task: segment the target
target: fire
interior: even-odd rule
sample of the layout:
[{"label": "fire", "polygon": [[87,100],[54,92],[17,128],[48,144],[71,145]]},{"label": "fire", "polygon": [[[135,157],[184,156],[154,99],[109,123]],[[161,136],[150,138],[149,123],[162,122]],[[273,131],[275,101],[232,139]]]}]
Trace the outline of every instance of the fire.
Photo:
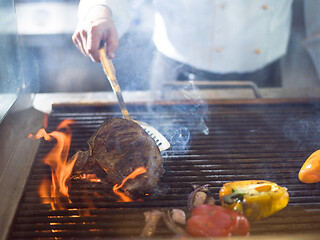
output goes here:
[{"label": "fire", "polygon": [[[44,159],[44,163],[45,163],[51,167],[52,183],[46,179],[40,184],[39,193],[41,198],[44,199],[44,203],[48,203],[48,198],[52,200],[50,202],[53,210],[58,209],[63,209],[62,203],[57,198],[66,197],[70,203],[67,182],[71,174],[76,158],[72,161],[67,161],[67,159],[70,147],[72,132],[69,125],[73,123],[73,120],[65,120],[59,124],[56,131],[49,133],[46,132],[45,129],[41,129],[34,135],[30,134],[29,136],[30,138],[39,139],[43,137],[46,141],[51,141],[55,139],[57,142],[48,154]],[[63,132],[58,130],[64,129],[66,130]]]},{"label": "fire", "polygon": [[53,200],[52,202],[50,188],[51,183],[50,179],[46,178],[44,178],[41,182],[41,183],[39,187],[38,192],[42,199],[42,203],[45,204],[52,204]]},{"label": "fire", "polygon": [[[67,201],[71,203],[69,196],[69,191],[67,183],[70,178],[76,159],[70,160],[68,162],[68,157],[72,135],[71,129],[69,125],[73,123],[73,120],[68,119],[60,123],[55,131],[49,133],[43,128],[38,131],[35,135],[29,134],[29,138],[38,139],[43,138],[47,141],[56,141],[56,143],[48,154],[43,159],[44,163],[50,166],[51,170],[51,180],[47,178],[43,179],[39,187],[38,191],[43,203],[46,204],[51,204],[52,210],[61,210],[65,208],[61,200]],[[121,184],[117,184],[113,186],[113,192],[120,197],[119,201],[126,202],[134,201],[130,197],[125,194],[121,189],[127,181],[147,172],[146,168],[140,167],[136,169],[124,179]],[[102,181],[94,174],[87,174],[83,173],[80,177],[80,179],[98,183]],[[90,207],[94,208],[93,203]]]},{"label": "fire", "polygon": [[136,169],[130,174],[125,178],[123,180],[121,184],[120,185],[116,184],[113,186],[113,190],[115,194],[119,196],[123,202],[130,202],[133,200],[129,197],[124,193],[119,191],[120,188],[124,186],[123,185],[128,181],[126,180],[133,179],[139,175],[140,175],[146,172],[147,171],[146,168],[142,167],[140,167]]},{"label": "fire", "polygon": [[88,180],[86,181],[94,182],[96,183],[101,182],[101,178],[100,180],[96,175],[97,174],[90,173],[92,174],[88,174],[82,173],[84,174],[81,174],[79,178],[83,180]]}]

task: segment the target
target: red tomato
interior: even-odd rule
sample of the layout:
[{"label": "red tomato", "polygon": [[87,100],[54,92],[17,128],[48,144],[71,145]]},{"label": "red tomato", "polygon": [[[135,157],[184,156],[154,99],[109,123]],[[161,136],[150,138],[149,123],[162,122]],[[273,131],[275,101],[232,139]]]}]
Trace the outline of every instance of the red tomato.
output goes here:
[{"label": "red tomato", "polygon": [[189,233],[193,236],[198,237],[209,237],[228,236],[232,236],[236,235],[239,236],[243,236],[248,235],[250,229],[250,225],[247,219],[242,215],[234,211],[215,205],[208,205],[204,204],[197,207],[192,211],[192,215],[187,221],[186,228]]}]

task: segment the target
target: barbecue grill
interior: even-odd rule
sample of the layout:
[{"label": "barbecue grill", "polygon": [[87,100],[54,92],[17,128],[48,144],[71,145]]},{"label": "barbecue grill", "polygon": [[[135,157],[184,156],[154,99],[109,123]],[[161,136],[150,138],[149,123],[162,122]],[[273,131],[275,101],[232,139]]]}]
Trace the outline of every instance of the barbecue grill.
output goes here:
[{"label": "barbecue grill", "polygon": [[[174,101],[140,102],[128,102],[128,109],[134,118],[152,124],[168,138],[173,146],[163,153],[165,171],[155,194],[148,196],[144,201],[118,202],[112,191],[112,185],[105,182],[91,182],[75,179],[69,183],[70,201],[63,200],[65,209],[52,210],[50,203],[43,203],[38,191],[42,179],[51,176],[50,167],[43,163],[43,158],[52,148],[54,143],[50,142],[27,139],[27,134],[36,132],[41,126],[45,115],[33,108],[25,111],[35,122],[24,130],[16,146],[20,146],[21,142],[27,142],[28,150],[14,150],[11,158],[20,157],[16,162],[31,168],[25,172],[26,181],[21,177],[20,193],[10,187],[10,183],[5,189],[9,196],[15,196],[10,206],[1,204],[2,214],[9,222],[1,224],[1,229],[8,239],[43,239],[62,238],[90,239],[139,238],[145,224],[143,212],[153,209],[169,209],[178,208],[186,210],[187,198],[194,185],[208,184],[213,196],[217,201],[220,188],[225,182],[250,179],[262,179],[276,182],[281,186],[286,186],[291,197],[288,206],[281,211],[263,220],[251,222],[251,238],[259,237],[270,238],[275,236],[292,238],[296,237],[313,238],[319,235],[320,220],[319,216],[320,192],[318,184],[302,184],[297,177],[298,172],[306,158],[318,148],[320,103],[318,99],[253,99],[241,100],[211,100],[199,102]],[[105,103],[96,101],[91,103],[70,102],[53,104],[48,119],[47,132],[54,131],[59,123],[66,119],[75,120],[71,126],[73,133],[69,155],[73,155],[78,150],[87,148],[86,142],[105,119],[121,116],[118,106],[113,103]],[[154,238],[172,238],[176,236],[161,219],[156,229]],[[6,176],[18,172],[8,163]]]},{"label": "barbecue grill", "polygon": [[[148,123],[160,131],[171,142],[171,147],[162,153],[164,172],[154,194],[129,202],[119,202],[119,198],[112,191],[113,185],[109,182],[86,178],[72,178],[68,180],[69,196],[39,195],[40,190],[44,181],[52,187],[51,168],[43,160],[54,149],[56,141],[35,140],[27,137],[42,128],[51,133],[63,120],[72,120],[71,128],[72,134],[69,158],[79,150],[87,149],[87,141],[105,119],[122,116],[113,93],[96,86],[101,92],[77,92],[76,86],[70,86],[75,93],[29,93],[38,91],[37,80],[43,78],[55,84],[68,82],[69,74],[52,74],[57,70],[44,68],[37,72],[34,67],[41,61],[37,57],[46,52],[36,51],[34,57],[26,58],[29,50],[18,48],[13,1],[0,1],[0,52],[3,60],[0,66],[0,197],[0,239],[141,239],[141,233],[145,225],[144,212],[152,210],[169,210],[177,208],[187,211],[187,198],[196,186],[209,184],[209,189],[218,205],[218,192],[223,184],[230,181],[257,179],[273,181],[289,190],[290,200],[286,208],[265,219],[251,222],[250,239],[318,239],[320,232],[320,193],[319,184],[303,184],[298,179],[298,172],[307,157],[319,148],[320,134],[320,88],[288,89],[284,88],[258,89],[255,85],[243,82],[234,89],[235,83],[191,82],[186,89],[184,82],[168,82],[163,96],[147,91],[123,92],[130,113],[134,119]],[[49,65],[56,60],[52,54],[58,47],[61,52],[61,37],[70,39],[69,32],[75,19],[70,13],[68,24],[61,24],[62,30],[51,31],[44,21],[36,21],[42,29],[22,29],[23,39],[32,48],[51,48]],[[172,239],[178,237],[161,218],[153,235],[154,239]],[[89,77],[76,71],[80,68],[72,65],[61,63],[68,71],[77,73],[73,79],[85,90],[83,83],[90,85]],[[15,1],[28,21],[40,19],[27,16],[31,9],[22,1]],[[58,7],[50,7],[50,17],[66,7],[59,1]],[[68,5],[69,12],[75,14],[76,3]],[[64,54],[73,60],[77,59],[76,55]],[[98,79],[97,75],[89,75],[91,79]],[[54,34],[50,42],[47,34]],[[107,85],[103,76],[102,86]],[[94,65],[94,69],[100,69],[99,65]]]}]

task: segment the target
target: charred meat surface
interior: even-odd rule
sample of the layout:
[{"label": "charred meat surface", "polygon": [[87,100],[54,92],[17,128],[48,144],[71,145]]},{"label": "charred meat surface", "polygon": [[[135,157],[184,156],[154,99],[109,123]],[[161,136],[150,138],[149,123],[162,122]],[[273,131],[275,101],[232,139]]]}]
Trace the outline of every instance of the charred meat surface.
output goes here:
[{"label": "charred meat surface", "polygon": [[151,193],[158,184],[162,174],[163,160],[160,152],[154,140],[136,123],[132,121],[120,118],[114,118],[104,122],[97,131],[88,141],[89,151],[78,151],[73,157],[77,157],[74,169],[74,173],[79,173],[94,172],[103,169],[107,174],[107,181],[116,184],[121,184],[122,180],[139,167],[145,167],[147,172],[127,181],[122,189],[132,196],[140,196],[146,193]]}]

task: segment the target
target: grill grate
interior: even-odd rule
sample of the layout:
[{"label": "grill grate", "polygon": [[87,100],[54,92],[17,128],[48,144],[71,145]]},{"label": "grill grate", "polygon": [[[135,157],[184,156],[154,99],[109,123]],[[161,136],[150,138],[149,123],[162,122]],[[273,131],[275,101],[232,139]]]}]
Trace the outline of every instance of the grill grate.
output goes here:
[{"label": "grill grate", "polygon": [[[119,203],[111,192],[112,185],[105,183],[86,183],[75,180],[71,182],[70,191],[71,203],[65,203],[67,210],[51,210],[50,204],[42,204],[37,192],[42,178],[51,176],[50,168],[41,161],[53,146],[51,142],[42,141],[11,228],[9,239],[33,238],[42,239],[53,238],[75,238],[79,239],[139,237],[144,224],[143,212],[153,208],[185,208],[188,194],[192,191],[192,184],[210,184],[210,189],[217,200],[220,187],[226,182],[238,180],[261,179],[273,181],[288,188],[290,199],[289,205],[283,210],[269,218],[251,223],[251,236],[259,235],[307,233],[320,233],[320,223],[320,190],[318,184],[301,184],[297,178],[298,172],[304,161],[311,153],[319,148],[320,136],[320,108],[318,104],[304,103],[288,104],[198,105],[192,107],[188,105],[161,105],[155,106],[129,105],[129,111],[135,119],[147,122],[154,126],[171,141],[173,147],[163,154],[165,171],[158,192],[142,202]],[[117,107],[95,106],[85,106],[56,106],[49,118],[48,132],[53,131],[60,122],[66,119],[76,120],[72,126],[73,134],[70,152],[70,157],[78,150],[87,148],[86,142],[106,118],[121,117]],[[159,222],[155,237],[170,237],[175,236],[166,228],[164,222]],[[210,134],[204,134],[207,125]],[[204,117],[205,126],[200,117]]]}]

